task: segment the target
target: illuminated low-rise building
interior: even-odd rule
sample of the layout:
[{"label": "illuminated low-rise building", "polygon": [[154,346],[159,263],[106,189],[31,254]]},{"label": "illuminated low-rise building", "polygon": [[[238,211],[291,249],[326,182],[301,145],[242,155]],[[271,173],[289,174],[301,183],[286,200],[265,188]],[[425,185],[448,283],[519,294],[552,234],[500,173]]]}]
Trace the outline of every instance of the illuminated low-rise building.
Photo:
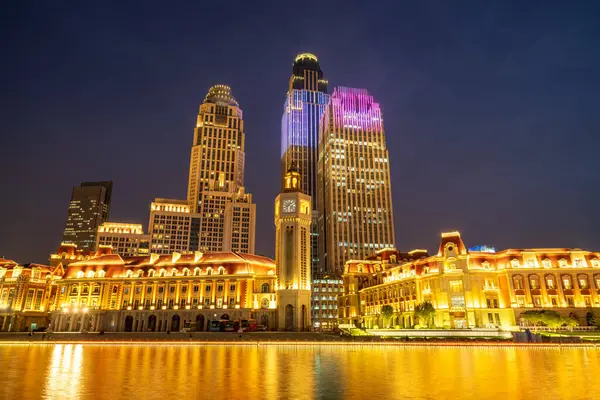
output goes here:
[{"label": "illuminated low-rise building", "polygon": [[150,235],[145,235],[141,224],[137,224],[110,222],[104,222],[98,229],[96,249],[102,246],[108,246],[112,247],[114,253],[124,256],[128,256],[149,255],[149,249]]},{"label": "illuminated low-rise building", "polygon": [[55,294],[56,286],[56,279],[60,279],[63,271],[61,267],[55,268],[34,263],[21,265],[13,261],[0,258],[0,331],[22,331],[48,327],[48,304]]},{"label": "illuminated low-rise building", "polygon": [[58,290],[51,310],[52,329],[56,331],[107,331],[134,332],[178,331],[191,324],[194,330],[202,331],[207,329],[211,321],[252,319],[270,328],[274,327],[277,302],[275,288],[276,278],[274,261],[265,257],[231,252],[215,253],[196,252],[189,254],[174,253],[167,255],[152,254],[144,257],[123,257],[113,253],[107,248],[105,254],[71,263],[65,269],[63,278],[57,282]]},{"label": "illuminated low-rise building", "polygon": [[313,279],[312,284],[311,309],[313,329],[318,330],[328,331],[337,327],[338,309],[337,301],[338,295],[343,294],[343,279],[326,276],[318,279]]},{"label": "illuminated low-rise building", "polygon": [[568,248],[528,249],[511,249],[495,252],[488,248],[483,251],[468,251],[458,232],[442,233],[440,246],[436,255],[428,256],[424,250],[402,253],[395,250],[382,250],[363,260],[351,260],[346,262],[344,272],[344,294],[338,298],[338,315],[341,323],[352,324],[369,328],[385,326],[381,316],[381,308],[385,305],[393,306],[394,314],[389,325],[395,327],[410,328],[417,324],[413,310],[417,304],[427,301],[431,302],[436,310],[434,323],[437,327],[456,328],[487,327],[505,327],[521,324],[521,313],[534,309],[549,309],[557,311],[563,316],[577,319],[581,325],[585,325],[588,315],[600,309],[600,253]]}]

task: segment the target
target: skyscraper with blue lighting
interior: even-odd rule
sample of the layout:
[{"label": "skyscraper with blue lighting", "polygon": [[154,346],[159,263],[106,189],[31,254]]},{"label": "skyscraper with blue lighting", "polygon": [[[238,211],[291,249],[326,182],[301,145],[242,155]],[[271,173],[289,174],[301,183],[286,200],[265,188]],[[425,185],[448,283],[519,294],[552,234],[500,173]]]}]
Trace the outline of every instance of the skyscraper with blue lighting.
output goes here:
[{"label": "skyscraper with blue lighting", "polygon": [[302,53],[296,56],[283,110],[281,135],[281,168],[282,188],[283,190],[283,177],[292,163],[295,164],[301,176],[302,192],[312,197],[313,219],[311,238],[311,267],[313,277],[318,277],[320,272],[316,270],[319,264],[317,220],[318,216],[316,210],[318,202],[317,179],[318,141],[319,121],[329,100],[327,90],[328,82],[323,78],[323,74],[317,58],[314,54]]}]

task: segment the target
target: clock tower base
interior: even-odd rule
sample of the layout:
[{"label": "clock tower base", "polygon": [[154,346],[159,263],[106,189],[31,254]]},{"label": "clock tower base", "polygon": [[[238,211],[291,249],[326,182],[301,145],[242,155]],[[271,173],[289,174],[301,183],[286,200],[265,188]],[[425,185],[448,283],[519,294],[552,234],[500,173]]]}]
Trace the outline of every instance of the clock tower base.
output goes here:
[{"label": "clock tower base", "polygon": [[283,289],[277,291],[278,305],[278,330],[283,331],[310,331],[311,327],[311,319],[310,321],[311,312],[310,308],[311,302],[311,291],[299,289]]}]

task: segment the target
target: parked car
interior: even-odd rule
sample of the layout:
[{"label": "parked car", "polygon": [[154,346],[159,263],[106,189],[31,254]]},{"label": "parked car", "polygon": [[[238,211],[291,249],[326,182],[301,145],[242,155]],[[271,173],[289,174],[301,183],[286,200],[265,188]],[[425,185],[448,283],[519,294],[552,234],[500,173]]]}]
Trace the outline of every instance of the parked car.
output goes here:
[{"label": "parked car", "polygon": [[259,331],[267,331],[267,327],[264,325],[257,325],[256,330]]}]

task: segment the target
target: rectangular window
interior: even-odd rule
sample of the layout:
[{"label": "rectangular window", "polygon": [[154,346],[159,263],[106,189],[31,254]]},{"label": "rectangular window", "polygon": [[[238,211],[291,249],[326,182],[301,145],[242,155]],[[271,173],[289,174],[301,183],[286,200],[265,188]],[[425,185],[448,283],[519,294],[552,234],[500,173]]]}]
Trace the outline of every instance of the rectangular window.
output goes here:
[{"label": "rectangular window", "polygon": [[464,296],[458,295],[459,296],[455,295],[451,297],[451,306],[454,308],[464,308],[465,306]]},{"label": "rectangular window", "polygon": [[568,306],[569,306],[573,307],[574,305],[574,298],[571,296],[567,296],[567,302]]},{"label": "rectangular window", "polygon": [[36,296],[34,309],[36,310],[40,310],[41,306],[42,299],[44,294],[44,291],[42,290],[38,290],[37,292],[37,296]]},{"label": "rectangular window", "polygon": [[211,288],[210,284],[209,286],[208,284],[205,289],[206,292],[210,292]]},{"label": "rectangular window", "polygon": [[26,300],[25,307],[23,308],[27,309],[31,309],[31,307],[35,291],[34,289],[29,289]]}]

